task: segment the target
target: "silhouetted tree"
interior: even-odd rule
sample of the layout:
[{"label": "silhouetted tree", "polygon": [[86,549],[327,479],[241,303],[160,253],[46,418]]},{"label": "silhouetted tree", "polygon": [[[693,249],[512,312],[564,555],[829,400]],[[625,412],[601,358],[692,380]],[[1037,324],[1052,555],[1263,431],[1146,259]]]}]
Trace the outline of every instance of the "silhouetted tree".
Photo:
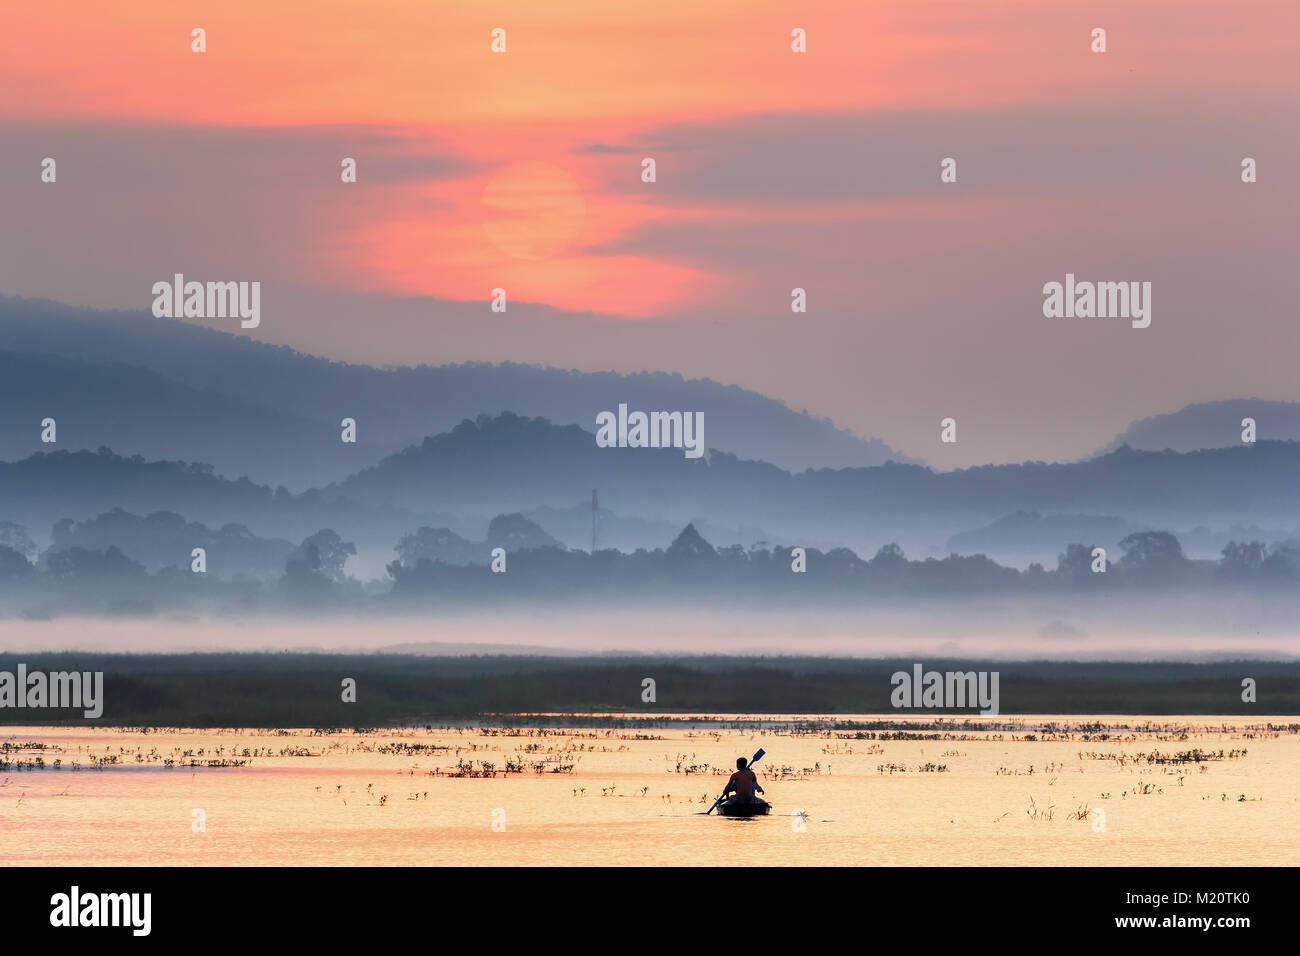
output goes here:
[{"label": "silhouetted tree", "polygon": [[1151,583],[1169,583],[1188,570],[1189,563],[1185,557],[1178,539],[1171,533],[1163,531],[1148,531],[1130,534],[1118,543],[1125,553],[1119,564],[1122,571],[1136,580]]},{"label": "silhouetted tree", "polygon": [[538,525],[521,514],[516,513],[496,516],[490,523],[487,534],[487,544],[489,548],[501,547],[512,553],[525,550],[563,546],[559,542]]},{"label": "silhouetted tree", "polygon": [[91,550],[79,547],[74,547],[64,550],[47,552],[44,559],[48,571],[53,577],[81,579],[108,577],[144,577],[145,567],[133,561],[115,547],[110,547],[105,550]]},{"label": "silhouetted tree", "polygon": [[[1067,544],[1066,551],[1058,556],[1058,566],[1055,572],[1057,580],[1066,584],[1076,585],[1087,581],[1093,573],[1092,568],[1094,560],[1092,554],[1096,545]],[[1105,566],[1109,572],[1112,563],[1107,558]]]},{"label": "silhouetted tree", "polygon": [[1238,580],[1259,578],[1267,556],[1266,546],[1261,542],[1257,541],[1246,543],[1231,541],[1222,550],[1222,559],[1220,563],[1220,572],[1225,576]]},{"label": "silhouetted tree", "polygon": [[717,559],[717,553],[711,544],[704,539],[695,528],[694,523],[689,523],[666,550],[666,556],[671,564],[688,564]]},{"label": "silhouetted tree", "polygon": [[296,559],[309,570],[320,574],[332,582],[339,583],[345,578],[344,566],[348,557],[356,554],[355,544],[345,541],[332,529],[323,529],[305,539],[300,546],[296,555],[290,558],[291,563]]},{"label": "silhouetted tree", "polygon": [[425,526],[399,540],[395,548],[401,564],[414,566],[420,558],[455,564],[486,563],[488,549],[482,545],[476,544],[446,528],[432,528]]}]

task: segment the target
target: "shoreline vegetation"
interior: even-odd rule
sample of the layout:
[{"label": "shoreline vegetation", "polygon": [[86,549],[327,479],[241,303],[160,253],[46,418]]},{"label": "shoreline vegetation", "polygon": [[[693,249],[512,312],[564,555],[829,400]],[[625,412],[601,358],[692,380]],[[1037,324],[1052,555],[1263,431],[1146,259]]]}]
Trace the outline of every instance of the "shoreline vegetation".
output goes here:
[{"label": "shoreline vegetation", "polygon": [[[1244,723],[1227,719],[1221,724],[1198,724],[1179,717],[1169,722],[1015,718],[990,723],[932,718],[922,721],[834,718],[795,714],[772,720],[644,717],[593,726],[572,722],[590,715],[547,715],[572,720],[555,726],[428,726],[422,728],[288,728],[105,728],[108,738],[127,736],[135,746],[86,744],[61,729],[45,727],[49,740],[13,738],[0,741],[0,773],[104,771],[130,769],[238,769],[302,758],[314,762],[338,751],[420,759],[406,769],[409,776],[489,779],[525,775],[589,776],[579,769],[583,756],[629,751],[629,745],[680,740],[713,741],[758,732],[777,739],[827,742],[819,751],[827,757],[884,756],[883,743],[1027,744],[1068,743],[1117,746],[1121,749],[1077,750],[1076,759],[1136,768],[1161,768],[1161,774],[1185,775],[1192,766],[1204,773],[1210,765],[1243,760],[1250,751],[1246,744],[1300,734],[1300,723]],[[665,772],[685,776],[728,777],[731,764],[715,765],[692,753],[663,754]],[[831,762],[819,760],[809,767],[768,762],[756,771],[763,781],[819,779],[833,774]],[[876,775],[950,772],[950,764],[886,762],[876,763]],[[186,738],[245,736],[244,746],[222,742],[191,744]],[[1032,763],[1025,770],[999,765],[995,776],[1033,776]],[[1133,794],[1164,793],[1158,785],[1140,781]],[[1207,749],[1187,744],[1208,734],[1219,738]],[[371,785],[366,790],[383,807],[389,798]],[[970,754],[950,748],[942,756],[955,760]],[[614,796],[618,785],[601,786],[601,796]],[[1049,762],[1042,771],[1059,774],[1062,765]],[[1030,797],[1030,819],[1052,819],[1038,814]],[[646,797],[650,786],[621,796]],[[1152,750],[1126,750],[1132,744],[1150,745]],[[1222,735],[1242,745],[1222,747]],[[1087,804],[1072,819],[1088,819]],[[428,798],[428,792],[415,791],[408,799]],[[586,795],[587,788],[573,788],[573,796]],[[697,801],[710,802],[708,790]],[[439,738],[422,743],[420,736]]]},{"label": "shoreline vegetation", "polygon": [[897,544],[884,544],[870,560],[843,546],[826,551],[789,545],[715,546],[688,523],[667,549],[570,551],[520,513],[493,518],[486,541],[472,543],[447,529],[423,527],[397,541],[383,579],[358,579],[345,570],[358,547],[327,527],[294,546],[288,540],[260,539],[238,524],[215,531],[162,511],[143,518],[118,510],[81,524],[65,519],[54,526],[52,546],[42,552],[21,525],[0,521],[0,618],[46,620],[75,614],[151,618],[183,612],[221,617],[287,614],[315,617],[358,611],[370,614],[437,613],[494,607],[537,608],[615,599],[629,606],[653,606],[666,600],[707,609],[743,605],[845,608],[923,602],[956,603],[979,598],[1019,601],[1041,598],[1087,604],[1207,595],[1250,604],[1257,620],[1268,609],[1297,607],[1300,578],[1300,542],[1228,541],[1218,561],[1187,558],[1178,537],[1167,531],[1139,531],[1122,538],[1109,554],[1095,544],[1065,543],[1053,571],[1034,561],[1024,570],[1002,565],[982,553],[910,560]]},{"label": "shoreline vegetation", "polygon": [[[977,708],[934,708],[900,711],[891,706],[892,673],[910,670],[917,658],[871,659],[820,657],[664,656],[434,656],[380,654],[266,653],[125,654],[69,653],[0,654],[0,671],[15,671],[21,662],[29,672],[103,672],[103,715],[93,721],[70,709],[0,707],[0,726],[60,725],[157,727],[338,728],[422,726],[449,719],[498,726],[634,726],[657,714],[717,722],[717,715],[881,715],[890,727],[933,716],[976,719]],[[1247,660],[1193,663],[1024,661],[924,658],[925,668],[946,671],[996,670],[1001,675],[1001,715],[1213,715],[1269,718],[1300,714],[1300,662]],[[1248,677],[1257,683],[1257,702],[1242,701],[1242,681]],[[343,681],[355,680],[355,702],[343,702]],[[642,701],[645,678],[654,680],[655,701]]]}]

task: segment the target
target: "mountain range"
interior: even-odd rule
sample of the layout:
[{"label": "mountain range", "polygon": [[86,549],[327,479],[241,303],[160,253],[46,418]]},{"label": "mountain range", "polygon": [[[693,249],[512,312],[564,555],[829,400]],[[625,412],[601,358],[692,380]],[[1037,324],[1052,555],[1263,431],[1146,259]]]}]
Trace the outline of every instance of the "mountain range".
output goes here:
[{"label": "mountain range", "polygon": [[[20,524],[42,543],[61,519],[84,524],[118,508],[141,517],[170,512],[171,531],[215,536],[229,524],[273,542],[275,553],[327,526],[350,540],[380,568],[399,539],[426,527],[481,542],[493,516],[522,513],[567,547],[590,547],[592,491],[600,494],[599,543],[606,548],[662,547],[689,521],[721,544],[767,541],[824,548],[847,546],[865,554],[892,540],[923,554],[984,551],[1010,561],[1050,554],[1069,537],[1111,542],[1127,529],[1175,528],[1205,548],[1217,548],[1229,528],[1259,527],[1270,540],[1284,540],[1300,523],[1300,405],[1247,399],[1209,403],[1137,422],[1097,456],[1076,462],[988,465],[941,473],[752,391],[665,373],[585,373],[517,364],[477,364],[381,369],[330,361],[236,335],[142,314],[79,309],[48,302],[0,297],[0,520]],[[704,411],[707,424],[705,458],[689,459],[679,449],[599,448],[593,434],[596,413],[623,403],[635,408]],[[1240,420],[1256,418],[1259,442],[1242,444]],[[343,418],[357,420],[357,443],[339,440]],[[45,419],[57,422],[57,441],[40,442]],[[95,524],[76,532],[95,541]]]},{"label": "mountain range", "polygon": [[1256,437],[1261,440],[1300,441],[1300,403],[1262,400],[1251,398],[1192,404],[1172,413],[1153,416],[1133,423],[1097,453],[1106,454],[1124,445],[1138,449],[1158,451],[1162,450],[1187,451],[1238,444],[1241,440],[1244,419],[1253,419],[1256,425]]},{"label": "mountain range", "polygon": [[[742,388],[660,372],[582,372],[514,363],[377,368],[331,361],[233,334],[144,313],[82,309],[47,301],[0,297],[0,402],[0,459],[15,459],[40,449],[40,421],[55,417],[64,449],[75,450],[106,446],[152,457],[204,461],[222,474],[300,490],[341,479],[378,459],[485,412],[523,410],[559,423],[594,427],[596,414],[625,403],[634,408],[703,412],[708,425],[707,441],[714,446],[790,468],[864,466],[908,459],[877,439],[864,439],[776,400]],[[357,444],[341,442],[341,422],[348,417],[357,423]]]},{"label": "mountain range", "polygon": [[141,515],[166,510],[213,528],[236,522],[256,534],[294,541],[327,526],[360,546],[390,551],[398,538],[424,526],[467,530],[467,522],[530,509],[572,509],[598,488],[602,505],[619,514],[682,526],[699,514],[722,526],[760,526],[782,543],[821,547],[848,546],[864,554],[891,540],[913,549],[944,541],[955,532],[1028,509],[1046,515],[1108,515],[1144,527],[1225,526],[1252,522],[1289,528],[1300,524],[1300,442],[1275,442],[1187,453],[1138,451],[1124,447],[1108,455],[1077,463],[986,466],[949,472],[892,463],[869,468],[821,469],[794,473],[715,450],[708,459],[686,460],[677,449],[601,449],[589,431],[507,413],[482,417],[388,457],[340,483],[296,494],[214,474],[211,466],[123,457],[110,451],[38,453],[15,463],[0,463],[0,519],[25,525],[35,536],[62,518],[84,521],[117,507]]}]

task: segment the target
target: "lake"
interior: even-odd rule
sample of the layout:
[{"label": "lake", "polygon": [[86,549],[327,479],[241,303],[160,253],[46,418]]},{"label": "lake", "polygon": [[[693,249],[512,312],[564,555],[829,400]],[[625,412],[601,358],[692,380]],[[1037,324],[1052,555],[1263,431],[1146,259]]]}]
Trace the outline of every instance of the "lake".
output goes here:
[{"label": "lake", "polygon": [[[0,731],[0,865],[620,865],[1295,865],[1300,855],[1300,723],[1236,718],[1032,717],[900,718],[891,716],[680,719],[637,715],[618,722],[570,714],[566,726],[443,727],[355,732],[9,727]],[[703,816],[739,757],[762,747],[768,752],[756,767],[775,815],[745,821]]]}]

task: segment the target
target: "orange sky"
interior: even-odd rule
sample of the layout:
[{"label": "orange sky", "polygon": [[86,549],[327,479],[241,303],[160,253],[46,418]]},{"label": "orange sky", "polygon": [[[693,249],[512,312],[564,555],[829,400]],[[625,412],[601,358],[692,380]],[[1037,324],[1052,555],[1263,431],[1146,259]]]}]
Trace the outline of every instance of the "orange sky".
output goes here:
[{"label": "orange sky", "polygon": [[[438,139],[476,168],[462,177],[386,188],[385,206],[371,202],[364,220],[311,239],[295,268],[297,280],[375,292],[478,300],[500,285],[513,299],[615,315],[655,315],[723,300],[745,276],[655,256],[582,254],[665,217],[682,224],[721,215],[750,220],[758,230],[787,220],[788,207],[772,220],[756,205],[662,208],[652,184],[637,193],[600,188],[613,169],[637,183],[641,154],[655,154],[639,137],[659,124],[785,113],[937,109],[1090,99],[1112,88],[1120,96],[1137,70],[1147,96],[1188,85],[1188,59],[1211,55],[1233,65],[1213,78],[1215,90],[1290,88],[1285,41],[1244,17],[1239,30],[1204,30],[1203,17],[1222,3],[844,2],[801,4],[760,0],[700,4],[637,0],[602,5],[572,0],[436,3],[415,0],[177,3],[171,0],[33,5],[3,14],[7,47],[0,61],[0,86],[23,94],[4,97],[0,111],[9,120],[274,127],[373,124]],[[1088,32],[1097,22],[1111,26],[1113,48],[1104,62],[1088,54]],[[629,154],[581,155],[574,151],[594,143],[628,146]],[[837,216],[833,203],[801,209],[804,220]],[[808,54],[790,52],[791,29],[807,30]],[[207,30],[207,53],[190,52],[190,30]],[[492,28],[506,29],[507,53],[490,52]],[[691,157],[658,155],[665,176]],[[437,216],[412,203],[416,196],[440,204]],[[485,191],[512,197],[505,205],[484,202]],[[360,155],[360,186],[366,186],[367,156]],[[342,137],[338,156],[353,155]]]},{"label": "orange sky", "polygon": [[[1300,5],[1293,0],[716,0],[492,0],[73,0],[53,4],[0,4],[0,292],[99,307],[148,309],[152,282],[175,273],[263,280],[273,309],[257,336],[337,359],[383,363],[509,359],[595,369],[666,369],[750,386],[940,464],[1088,453],[1134,417],[1224,396],[1294,397],[1294,358],[1300,337],[1289,292],[1298,231]],[[1159,312],[1150,334],[1117,339],[1118,330],[1044,325],[1038,291],[1045,281],[1092,270],[1100,277],[1155,279]],[[935,420],[963,407],[979,442],[935,447]],[[504,334],[481,320],[497,287],[530,318]],[[1237,168],[1243,155],[1259,156],[1260,182],[1243,190]],[[59,157],[58,189],[41,186],[37,167],[44,156]],[[939,184],[938,160],[959,156],[959,182]],[[809,313],[791,315],[790,289],[807,288]],[[358,160],[359,183],[339,182],[342,158]],[[1090,52],[1090,31],[1108,29],[1107,54]],[[643,156],[657,159],[658,183],[640,182]],[[207,53],[190,52],[192,28],[207,30]],[[793,28],[807,30],[807,54],[790,51]],[[492,28],[506,29],[507,53],[491,53]]]},{"label": "orange sky", "polygon": [[[411,0],[235,0],[178,4],[172,0],[133,0],[129,3],[87,2],[11,7],[3,14],[8,41],[0,78],[24,94],[0,106],[9,117],[151,119],[201,123],[286,124],[363,122],[450,126],[469,135],[505,123],[640,123],[752,111],[897,107],[943,107],[1056,98],[1118,82],[1124,68],[1141,68],[1146,86],[1186,85],[1186,59],[1214,55],[1231,63],[1232,70],[1214,78],[1241,88],[1291,87],[1290,41],[1278,27],[1295,16],[1287,2],[1235,4],[1241,18],[1223,23],[1224,3],[1189,0],[1082,3],[846,0],[810,4],[756,0],[710,3],[629,0],[607,5],[583,0],[503,0],[492,4]],[[1087,55],[1087,33],[1100,24],[1115,34],[1106,71]],[[793,26],[808,31],[808,55],[792,56],[789,46]],[[207,29],[209,51],[200,57],[190,52],[190,30]],[[489,34],[495,26],[507,30],[508,53],[492,55]]]}]

